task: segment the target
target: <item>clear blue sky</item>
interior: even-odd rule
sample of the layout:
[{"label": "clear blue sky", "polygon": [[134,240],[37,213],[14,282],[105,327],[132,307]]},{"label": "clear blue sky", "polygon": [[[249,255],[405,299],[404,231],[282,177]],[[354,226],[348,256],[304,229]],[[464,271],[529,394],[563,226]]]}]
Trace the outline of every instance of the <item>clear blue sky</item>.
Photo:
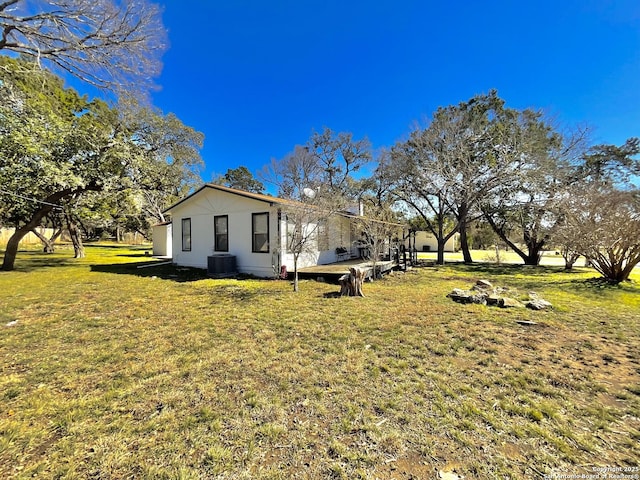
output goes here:
[{"label": "clear blue sky", "polygon": [[254,173],[273,158],[280,158],[325,126],[337,131],[351,131],[357,139],[366,135],[375,147],[388,146],[407,135],[416,121],[427,119],[438,106],[452,105],[495,87],[510,108],[541,107],[564,125],[589,124],[594,128],[594,142],[622,144],[629,136],[640,136],[640,4],[639,0],[465,1],[235,0],[165,0],[164,22],[169,31],[170,47],[164,57],[163,75],[157,80],[162,89],[153,95],[154,104],[166,112],[173,112],[185,123],[205,133],[203,180],[209,181],[213,175],[244,164]]}]

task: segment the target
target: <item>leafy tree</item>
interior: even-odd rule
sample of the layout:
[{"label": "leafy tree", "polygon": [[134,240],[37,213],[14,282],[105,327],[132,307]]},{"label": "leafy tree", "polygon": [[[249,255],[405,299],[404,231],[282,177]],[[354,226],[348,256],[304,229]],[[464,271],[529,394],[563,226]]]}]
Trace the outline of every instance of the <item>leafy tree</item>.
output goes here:
[{"label": "leafy tree", "polygon": [[250,171],[245,166],[241,166],[235,169],[228,169],[224,175],[214,180],[214,183],[220,184],[228,187],[255,193],[263,194],[265,189],[263,183],[256,179]]},{"label": "leafy tree", "polygon": [[48,64],[56,69],[65,71],[90,84],[115,91],[126,89],[140,91],[151,85],[151,78],[158,75],[161,69],[161,56],[166,46],[166,32],[161,19],[161,9],[157,4],[144,0],[0,0],[0,52],[12,52]]},{"label": "leafy tree", "polygon": [[538,265],[544,248],[549,243],[552,229],[557,219],[555,212],[557,203],[568,185],[574,181],[574,171],[571,165],[574,160],[583,154],[588,132],[582,128],[563,136],[559,133],[545,120],[540,112],[526,110],[521,113],[511,135],[514,152],[519,156],[518,169],[510,174],[480,205],[485,219],[504,242],[521,257],[526,265]]},{"label": "leafy tree", "polygon": [[[413,130],[408,140],[395,145],[392,151],[393,162],[399,180],[397,194],[405,201],[425,220],[430,231],[436,236],[438,243],[438,263],[444,262],[443,248],[446,242],[455,232],[459,232],[464,261],[469,264],[472,260],[467,235],[469,226],[480,216],[480,204],[518,170],[522,159],[517,143],[519,139],[517,126],[521,118],[530,114],[506,108],[494,89],[487,94],[478,95],[455,106],[441,107],[434,113],[428,127]],[[445,223],[452,215],[457,223],[450,229],[445,229]]]},{"label": "leafy tree", "polygon": [[[16,232],[8,242],[2,268],[7,271],[13,269],[19,241],[31,230],[38,226],[54,209],[68,211],[69,201],[79,199],[87,192],[112,192],[142,187],[155,172],[166,172],[167,166],[176,166],[172,173],[179,173],[200,161],[197,149],[201,141],[201,135],[184,126],[175,117],[141,112],[139,116],[131,114],[129,108],[124,115],[99,100],[90,101],[73,90],[64,87],[61,79],[41,70],[34,71],[23,61],[0,57],[0,181],[3,208],[0,212],[2,223],[16,225]],[[163,189],[165,183],[151,185]],[[155,127],[173,126],[162,130]]]},{"label": "leafy tree", "polygon": [[454,212],[447,200],[455,186],[444,177],[436,174],[429,169],[437,159],[428,152],[429,146],[424,149],[418,131],[411,133],[411,138],[406,142],[394,146],[391,154],[392,162],[385,164],[380,163],[375,173],[395,179],[393,194],[399,199],[408,205],[419,217],[426,230],[433,234],[437,242],[437,264],[444,265],[444,245],[458,231],[458,221],[450,222]]},{"label": "leafy tree", "polygon": [[640,173],[640,162],[636,157],[640,152],[640,138],[633,137],[626,140],[624,144],[620,146],[604,144],[591,147],[582,158],[581,162],[576,166],[575,176],[586,181],[616,186],[620,188],[637,187],[638,177]]}]

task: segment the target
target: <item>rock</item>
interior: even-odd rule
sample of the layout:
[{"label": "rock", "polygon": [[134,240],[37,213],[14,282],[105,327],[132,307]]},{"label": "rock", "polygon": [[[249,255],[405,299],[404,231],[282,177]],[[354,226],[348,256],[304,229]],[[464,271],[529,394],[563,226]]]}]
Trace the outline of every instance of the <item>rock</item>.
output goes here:
[{"label": "rock", "polygon": [[455,288],[446,296],[448,297],[455,301],[459,303],[468,303],[467,300],[470,296],[471,294],[469,291],[457,288]]},{"label": "rock", "polygon": [[490,294],[486,299],[486,304],[492,306],[497,306],[502,297],[501,296],[494,293],[495,294]]},{"label": "rock", "polygon": [[508,297],[503,297],[498,301],[498,306],[501,308],[521,308],[525,306],[522,303],[515,299]]},{"label": "rock", "polygon": [[476,293],[468,290],[464,290],[455,288],[447,296],[456,302],[466,304],[470,303],[481,304],[486,304],[487,293]]},{"label": "rock", "polygon": [[542,310],[550,308],[552,308],[552,304],[549,302],[541,298],[535,298],[537,299],[532,299],[526,303],[526,307],[535,310]]},{"label": "rock", "polygon": [[521,325],[532,326],[538,325],[538,323],[533,321],[520,320],[516,320],[516,324],[517,323]]},{"label": "rock", "polygon": [[470,297],[472,303],[486,305],[486,300],[488,296],[487,294],[477,293],[479,294],[475,294]]},{"label": "rock", "polygon": [[486,280],[481,279],[476,282],[475,287],[478,287],[478,289],[488,290],[489,289],[493,289],[493,287],[492,283],[487,280]]},{"label": "rock", "polygon": [[464,478],[463,476],[458,475],[455,471],[445,470],[440,470],[438,475],[440,480],[460,480]]},{"label": "rock", "polygon": [[527,302],[523,303],[513,298],[518,296],[517,290],[506,287],[498,286],[494,287],[488,280],[479,280],[468,290],[455,288],[446,296],[459,303],[466,304],[478,304],[496,306],[503,308],[524,308],[525,306],[534,310],[544,310],[552,307],[552,304],[543,299],[535,292],[528,292],[529,298]]}]

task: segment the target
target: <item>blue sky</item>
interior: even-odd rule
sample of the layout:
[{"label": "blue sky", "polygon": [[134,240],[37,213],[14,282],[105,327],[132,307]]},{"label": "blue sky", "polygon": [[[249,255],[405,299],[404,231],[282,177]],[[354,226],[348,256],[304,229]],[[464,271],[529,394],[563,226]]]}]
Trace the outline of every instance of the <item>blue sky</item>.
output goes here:
[{"label": "blue sky", "polygon": [[254,173],[273,158],[280,158],[325,126],[337,131],[351,131],[357,139],[366,136],[375,147],[388,146],[407,135],[416,122],[426,120],[437,107],[455,104],[495,87],[511,108],[541,107],[562,125],[588,124],[594,128],[593,142],[622,144],[629,136],[640,136],[640,1],[507,1],[317,1],[193,0],[189,1],[165,0],[164,22],[169,31],[170,47],[164,57],[164,71],[157,81],[162,90],[153,94],[153,103],[165,112],[173,112],[184,122],[205,134],[203,181],[243,164]]}]

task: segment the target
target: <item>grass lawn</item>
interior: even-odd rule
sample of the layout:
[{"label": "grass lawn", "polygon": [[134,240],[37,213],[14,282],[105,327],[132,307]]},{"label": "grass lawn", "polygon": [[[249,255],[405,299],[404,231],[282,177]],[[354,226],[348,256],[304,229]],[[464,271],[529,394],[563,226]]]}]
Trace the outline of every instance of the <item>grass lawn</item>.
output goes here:
[{"label": "grass lawn", "polygon": [[[567,274],[559,267],[494,266],[487,264],[419,268],[364,285],[365,298],[330,298],[338,286],[303,280],[297,295],[286,281],[207,279],[201,273],[169,266],[138,269],[135,263],[148,261],[143,250],[111,246],[89,246],[84,260],[71,260],[69,250],[49,256],[33,252],[20,252],[15,272],[0,272],[0,478],[134,479],[354,479],[438,479],[441,471],[454,473],[467,479],[538,478],[553,474],[576,475],[601,467],[628,467],[627,478],[640,474],[640,274],[631,283],[613,287],[594,280],[595,271],[581,268]],[[553,311],[537,311],[456,304],[445,296],[454,287],[467,288],[481,277],[524,293],[534,290],[555,305]],[[532,320],[538,325],[519,325],[515,320]]]}]

